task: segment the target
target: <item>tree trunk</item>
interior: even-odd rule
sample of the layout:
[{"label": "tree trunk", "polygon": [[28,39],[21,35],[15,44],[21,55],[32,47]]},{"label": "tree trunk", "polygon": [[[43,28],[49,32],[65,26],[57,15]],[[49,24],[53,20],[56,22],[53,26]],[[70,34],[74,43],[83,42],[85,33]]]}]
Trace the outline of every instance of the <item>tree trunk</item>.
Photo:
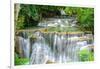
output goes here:
[{"label": "tree trunk", "polygon": [[20,10],[20,4],[15,4],[14,8],[14,12],[15,16],[14,14],[15,18],[15,21],[17,21],[19,12]]},{"label": "tree trunk", "polygon": [[15,4],[14,7],[14,31],[16,31],[16,28],[18,17],[19,12],[21,8],[20,9],[20,4]]}]

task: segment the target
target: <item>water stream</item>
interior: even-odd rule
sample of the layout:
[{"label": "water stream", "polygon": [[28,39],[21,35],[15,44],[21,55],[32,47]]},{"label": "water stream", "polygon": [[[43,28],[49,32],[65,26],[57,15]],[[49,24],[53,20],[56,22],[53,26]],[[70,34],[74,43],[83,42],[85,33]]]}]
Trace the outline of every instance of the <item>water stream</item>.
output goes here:
[{"label": "water stream", "polygon": [[[69,34],[71,33],[67,34],[69,33],[65,34],[58,34],[62,32],[55,33],[57,32],[51,33],[45,33],[38,31],[35,32],[31,32],[31,35],[35,36],[37,38],[32,40],[31,38],[33,37],[30,37],[27,35],[27,38],[25,38],[26,35],[20,36],[19,36],[18,40],[19,38],[19,47],[22,49],[23,53],[22,53],[25,58],[29,58],[30,59],[29,64],[44,64],[49,62],[56,63],[63,63],[72,62],[76,62],[80,61],[80,59],[78,53],[81,49],[82,47],[87,46],[91,44],[93,44],[93,42],[92,41],[82,40],[81,42],[80,37],[85,38],[90,38],[94,36],[88,37],[86,37],[86,33],[85,35],[82,31],[82,33],[75,34],[77,33]],[[59,24],[59,28],[61,28],[62,30],[63,26],[68,26],[72,27],[76,25],[75,24],[76,21],[72,19],[73,20],[69,19],[68,20],[62,19],[57,19],[53,20],[51,19],[52,22],[48,21],[46,25],[44,24],[46,23],[42,24],[44,23],[39,24],[39,26],[43,26],[47,28],[47,27],[52,25],[53,26],[58,26]],[[72,22],[72,24],[71,25],[67,23],[69,23]],[[23,32],[22,33],[26,34],[28,33]],[[92,34],[88,35],[90,34],[87,35],[90,36]]]},{"label": "water stream", "polygon": [[[84,35],[78,36],[80,35],[75,34],[71,35],[73,34],[68,35],[70,34],[63,34],[63,35],[55,33],[47,34],[39,32],[37,32],[33,35],[36,35],[36,38],[34,42],[30,41],[30,38],[27,38],[19,37],[20,48],[21,46],[24,53],[24,57],[29,58],[30,60],[30,64],[40,64],[47,63],[49,61],[56,63],[62,63],[71,62],[75,62],[80,61],[78,53],[81,47],[87,46],[90,44],[86,43],[89,41],[79,41],[78,39]],[[89,43],[92,44],[92,43],[93,42]]]}]

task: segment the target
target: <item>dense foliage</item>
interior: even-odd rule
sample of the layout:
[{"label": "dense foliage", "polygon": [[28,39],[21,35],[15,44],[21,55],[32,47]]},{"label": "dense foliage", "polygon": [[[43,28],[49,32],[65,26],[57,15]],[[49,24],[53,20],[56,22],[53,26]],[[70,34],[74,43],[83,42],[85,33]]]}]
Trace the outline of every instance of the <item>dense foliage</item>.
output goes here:
[{"label": "dense foliage", "polygon": [[83,61],[93,61],[94,59],[94,53],[86,49],[84,49],[79,52],[80,60]]},{"label": "dense foliage", "polygon": [[27,58],[20,58],[16,53],[15,55],[15,62],[14,60],[15,65],[24,65],[29,63],[29,59]]},{"label": "dense foliage", "polygon": [[66,14],[71,15],[69,16],[76,15],[78,22],[78,26],[80,29],[81,30],[86,31],[90,31],[94,32],[94,9],[92,8],[83,8],[79,7],[81,8],[69,7],[71,8],[65,8],[65,10]]}]

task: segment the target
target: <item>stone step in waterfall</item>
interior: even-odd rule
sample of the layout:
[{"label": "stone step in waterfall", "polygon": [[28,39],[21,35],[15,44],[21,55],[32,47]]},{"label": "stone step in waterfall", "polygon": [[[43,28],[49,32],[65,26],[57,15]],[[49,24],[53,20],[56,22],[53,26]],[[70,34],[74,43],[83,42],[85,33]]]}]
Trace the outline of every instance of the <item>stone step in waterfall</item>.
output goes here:
[{"label": "stone step in waterfall", "polygon": [[[18,53],[19,51],[20,57],[24,58],[23,57],[29,58],[30,60],[29,64],[36,64],[51,63],[63,63],[72,62],[76,62],[80,61],[78,53],[81,49],[87,46],[87,47],[91,45],[92,46],[93,46],[93,42],[92,37],[93,38],[92,34],[88,35],[83,33],[80,34],[82,35],[76,34],[65,34],[51,33],[45,34],[47,33],[43,33],[39,31],[35,32],[31,31],[31,33],[29,34],[27,34],[28,32],[25,33],[25,31],[22,32],[21,30],[21,32],[25,34],[23,35],[17,35],[18,39],[18,42],[16,42],[20,44],[17,45],[17,43],[15,47],[19,48],[21,50],[16,50]],[[83,39],[85,39],[81,41],[80,38]],[[91,38],[91,39],[90,41],[88,38]],[[34,36],[30,36],[30,34],[32,35]],[[89,36],[91,35],[91,37]]]}]

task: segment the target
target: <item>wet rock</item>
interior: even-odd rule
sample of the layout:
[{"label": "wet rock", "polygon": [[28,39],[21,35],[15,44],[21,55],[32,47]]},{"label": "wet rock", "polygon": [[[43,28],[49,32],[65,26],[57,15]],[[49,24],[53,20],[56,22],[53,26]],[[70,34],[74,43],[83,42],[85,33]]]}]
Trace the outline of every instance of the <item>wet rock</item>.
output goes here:
[{"label": "wet rock", "polygon": [[18,57],[23,57],[24,55],[23,56],[23,51],[21,47],[20,48],[19,37],[17,35],[15,38],[15,52],[20,56]]},{"label": "wet rock", "polygon": [[18,31],[14,34],[17,36],[20,36],[26,39],[27,37],[28,39],[28,35],[27,32]]},{"label": "wet rock", "polygon": [[47,64],[51,64],[56,62],[54,62],[49,60],[45,63]]}]

